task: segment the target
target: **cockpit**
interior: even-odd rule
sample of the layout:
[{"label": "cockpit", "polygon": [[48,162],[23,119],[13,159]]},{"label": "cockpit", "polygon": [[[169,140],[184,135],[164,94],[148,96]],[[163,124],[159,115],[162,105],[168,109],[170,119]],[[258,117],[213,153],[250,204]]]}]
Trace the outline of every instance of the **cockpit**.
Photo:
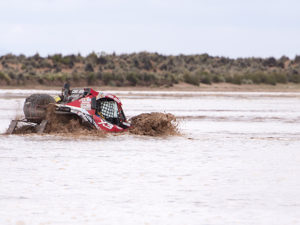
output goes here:
[{"label": "cockpit", "polygon": [[116,103],[113,99],[107,98],[101,98],[97,100],[96,105],[96,115],[100,116],[101,117],[107,121],[111,123],[122,127],[123,123],[126,120],[125,117],[124,113],[121,107],[118,106],[117,101]]}]

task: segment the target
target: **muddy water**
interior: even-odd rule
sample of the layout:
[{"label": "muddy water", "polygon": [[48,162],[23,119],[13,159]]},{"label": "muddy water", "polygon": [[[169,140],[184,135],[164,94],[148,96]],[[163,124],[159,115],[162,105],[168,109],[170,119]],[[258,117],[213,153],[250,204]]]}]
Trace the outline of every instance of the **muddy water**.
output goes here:
[{"label": "muddy water", "polygon": [[[180,121],[180,130],[183,136],[161,137],[153,137],[130,135],[109,135],[105,138],[91,137],[75,137],[60,135],[34,135],[0,136],[0,224],[134,224],[174,225],[223,224],[300,224],[300,94],[294,93],[212,93],[182,92],[178,93],[158,92],[117,92],[124,105],[125,112],[129,118],[141,113],[154,112],[173,113]],[[21,113],[21,109],[25,96],[33,91],[0,90],[0,131],[4,132],[12,118]]]}]

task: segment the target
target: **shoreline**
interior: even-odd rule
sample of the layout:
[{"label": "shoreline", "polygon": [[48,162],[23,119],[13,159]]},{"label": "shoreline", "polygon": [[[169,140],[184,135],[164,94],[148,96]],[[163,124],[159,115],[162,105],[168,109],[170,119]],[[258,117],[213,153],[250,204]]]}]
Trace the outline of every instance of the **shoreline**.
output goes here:
[{"label": "shoreline", "polygon": [[[202,84],[199,86],[190,85],[185,83],[180,83],[170,87],[154,87],[132,86],[123,87],[107,86],[92,86],[86,85],[83,87],[90,87],[97,90],[101,90],[105,91],[109,90],[124,91],[168,91],[172,92],[181,91],[190,92],[188,91],[195,92],[300,92],[300,84],[294,84],[294,83],[271,85],[261,84],[257,85],[253,84],[249,85],[238,85],[226,83],[212,84],[210,85]],[[48,87],[50,86],[34,85],[30,86],[29,84],[25,86],[0,86],[0,89],[8,90],[13,89],[30,90],[28,89],[39,90],[61,90],[62,87],[58,86]],[[72,89],[78,86],[71,86]]]}]

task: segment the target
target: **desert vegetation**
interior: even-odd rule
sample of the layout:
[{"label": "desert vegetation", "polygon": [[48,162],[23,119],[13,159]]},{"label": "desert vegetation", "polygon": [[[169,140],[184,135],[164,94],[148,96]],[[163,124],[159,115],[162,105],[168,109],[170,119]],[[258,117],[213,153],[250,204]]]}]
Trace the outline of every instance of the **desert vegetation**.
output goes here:
[{"label": "desert vegetation", "polygon": [[7,54],[0,57],[0,86],[22,86],[38,84],[48,86],[60,86],[67,81],[74,85],[97,85],[120,86],[162,86],[169,87],[180,82],[184,82],[198,86],[202,83],[206,84],[219,83],[225,82],[239,85],[246,84],[266,84],[275,85],[278,83],[300,83],[300,56],[297,56],[293,59],[283,56],[278,59],[272,57],[268,58],[242,58],[232,59],[224,57],[214,57],[207,54],[193,55],[176,55],[176,56],[145,52],[118,55],[114,54],[96,53],[93,52],[84,57],[79,54],[75,55],[65,55],[57,54],[46,57],[42,57],[38,54],[31,56]]}]

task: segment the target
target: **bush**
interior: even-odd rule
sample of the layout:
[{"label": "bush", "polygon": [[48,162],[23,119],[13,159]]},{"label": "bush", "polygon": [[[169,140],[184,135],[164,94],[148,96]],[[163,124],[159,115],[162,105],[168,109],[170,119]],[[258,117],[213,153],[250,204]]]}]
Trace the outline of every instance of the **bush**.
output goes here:
[{"label": "bush", "polygon": [[212,78],[212,82],[214,83],[218,83],[225,82],[225,80],[224,76],[220,75],[214,75]]},{"label": "bush", "polygon": [[112,81],[114,80],[114,75],[111,73],[105,72],[107,73],[103,73],[102,76],[102,80],[106,86],[107,85],[111,82],[109,81]]},{"label": "bush", "polygon": [[202,76],[201,75],[200,82],[206,84],[211,84],[212,83],[210,75],[206,74]]},{"label": "bush", "polygon": [[96,73],[91,73],[93,72],[89,73],[88,73],[86,77],[87,77],[87,84],[90,85],[95,85],[97,78],[95,74]]},{"label": "bush", "polygon": [[241,85],[242,83],[243,77],[244,76],[240,75],[235,74],[232,78],[232,79],[231,83]]},{"label": "bush", "polygon": [[244,84],[249,84],[247,85],[252,84],[253,84],[253,81],[249,79],[244,79],[246,78],[242,79],[241,83]]},{"label": "bush", "polygon": [[184,82],[197,86],[199,86],[200,82],[199,77],[197,75],[189,73],[190,72],[186,72],[183,77],[184,81]]},{"label": "bush", "polygon": [[274,76],[277,83],[287,83],[288,82],[287,75],[282,73],[274,73]]},{"label": "bush", "polygon": [[254,74],[246,75],[246,78],[251,79],[254,84],[258,84],[262,83],[262,77],[265,76],[261,73],[252,73]]},{"label": "bush", "polygon": [[300,83],[300,74],[298,73],[293,73],[289,75],[289,81],[295,83]]},{"label": "bush", "polygon": [[129,82],[132,86],[136,86],[137,82],[138,82],[138,78],[137,74],[133,73],[128,73],[130,74],[127,74],[126,78],[127,82],[128,80]]},{"label": "bush", "polygon": [[107,59],[103,56],[100,56],[98,59],[97,63],[103,65],[105,65],[107,63]]},{"label": "bush", "polygon": [[263,65],[267,67],[273,67],[277,65],[277,62],[275,58],[273,57],[269,57],[271,58],[268,58],[263,61]]},{"label": "bush", "polygon": [[6,73],[0,72],[0,80],[4,80],[7,84],[10,84],[11,80],[11,79]]},{"label": "bush", "polygon": [[94,52],[90,53],[86,58],[86,60],[88,63],[95,64],[93,65],[97,64],[98,60],[98,57],[96,53]]},{"label": "bush", "polygon": [[87,63],[89,64],[86,64],[85,69],[86,72],[94,72],[94,69],[91,63]]},{"label": "bush", "polygon": [[276,83],[276,79],[274,75],[273,74],[270,74],[266,75],[264,83],[272,85],[276,85],[277,81]]},{"label": "bush", "polygon": [[58,64],[62,62],[62,55],[60,54],[56,54],[52,56],[48,56],[52,59],[53,64]]}]

